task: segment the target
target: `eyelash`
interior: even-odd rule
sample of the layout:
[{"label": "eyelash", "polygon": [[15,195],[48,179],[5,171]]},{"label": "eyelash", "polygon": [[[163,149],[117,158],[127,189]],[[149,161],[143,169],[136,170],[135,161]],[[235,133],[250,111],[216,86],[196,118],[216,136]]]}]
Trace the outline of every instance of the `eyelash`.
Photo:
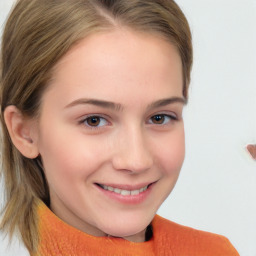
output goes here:
[{"label": "eyelash", "polygon": [[158,126],[163,125],[161,126],[166,125],[167,125],[171,122],[179,120],[178,119],[175,115],[171,115],[165,114],[160,113],[160,114],[153,115],[149,120],[153,120],[151,119],[158,117],[162,117],[160,118],[164,117],[164,122],[165,122],[167,117],[169,119],[169,123],[167,120],[168,123],[162,123],[157,124],[152,122],[151,124],[160,125]]},{"label": "eyelash", "polygon": [[[104,117],[103,117],[99,115],[92,115],[88,116],[79,121],[79,124],[84,125],[88,128],[91,129],[100,129],[103,127],[108,126],[110,122]],[[177,116],[168,114],[161,113],[157,114],[156,114],[150,117],[148,122],[153,125],[162,126],[169,125],[171,121],[171,123],[172,123],[179,120],[178,119]],[[88,121],[93,118],[98,119],[100,123],[101,122],[103,121],[106,122],[102,125],[97,125],[95,126],[88,124]],[[152,119],[157,117],[164,117],[164,122],[168,119],[170,120],[166,122],[168,123],[162,123],[156,124],[158,123],[153,123]]]},{"label": "eyelash", "polygon": [[[91,115],[86,117],[80,121],[79,120],[79,124],[87,126],[86,127],[86,128],[93,129],[99,129],[103,126],[105,126],[109,124],[109,123],[106,118],[103,117],[99,115]],[[98,126],[89,125],[88,122],[91,118],[92,120],[92,118],[99,119],[101,123],[102,119],[106,124],[100,125],[102,126],[96,125]]]}]

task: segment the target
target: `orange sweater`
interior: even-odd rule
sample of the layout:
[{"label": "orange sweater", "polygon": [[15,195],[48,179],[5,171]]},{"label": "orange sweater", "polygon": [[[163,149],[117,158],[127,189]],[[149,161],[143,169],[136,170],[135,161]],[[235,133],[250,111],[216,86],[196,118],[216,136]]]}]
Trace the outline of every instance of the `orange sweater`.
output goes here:
[{"label": "orange sweater", "polygon": [[38,208],[39,224],[39,228],[41,240],[38,251],[38,256],[126,256],[154,256],[152,255],[164,256],[239,256],[237,252],[226,238],[221,236],[197,230],[179,225],[156,215],[152,223],[153,231],[153,237],[149,241],[141,243],[134,243],[120,238],[100,237],[91,236],[76,229],[60,220],[45,204],[40,203]]}]

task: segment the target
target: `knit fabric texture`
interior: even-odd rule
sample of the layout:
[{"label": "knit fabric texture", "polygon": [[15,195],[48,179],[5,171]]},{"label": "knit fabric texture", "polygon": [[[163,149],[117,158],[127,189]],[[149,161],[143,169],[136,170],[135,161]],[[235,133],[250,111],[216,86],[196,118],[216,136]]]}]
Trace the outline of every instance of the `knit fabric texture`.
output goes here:
[{"label": "knit fabric texture", "polygon": [[67,224],[60,219],[42,202],[38,206],[39,227],[40,241],[37,256],[125,256],[201,256],[240,256],[228,240],[222,236],[189,228],[175,223],[156,215],[152,222],[153,232],[153,236],[148,242],[136,243],[125,240],[121,238],[107,237],[95,237],[87,234]]}]

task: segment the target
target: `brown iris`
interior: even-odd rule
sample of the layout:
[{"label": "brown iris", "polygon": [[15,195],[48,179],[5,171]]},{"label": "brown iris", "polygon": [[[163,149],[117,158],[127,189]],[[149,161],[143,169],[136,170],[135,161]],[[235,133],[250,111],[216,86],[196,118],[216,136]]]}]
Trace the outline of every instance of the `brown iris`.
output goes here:
[{"label": "brown iris", "polygon": [[156,115],[151,118],[151,119],[154,124],[163,124],[165,120],[165,116],[163,115]]},{"label": "brown iris", "polygon": [[87,120],[86,120],[88,125],[91,126],[98,126],[100,122],[100,117],[94,116],[90,116],[92,117],[87,118]]}]

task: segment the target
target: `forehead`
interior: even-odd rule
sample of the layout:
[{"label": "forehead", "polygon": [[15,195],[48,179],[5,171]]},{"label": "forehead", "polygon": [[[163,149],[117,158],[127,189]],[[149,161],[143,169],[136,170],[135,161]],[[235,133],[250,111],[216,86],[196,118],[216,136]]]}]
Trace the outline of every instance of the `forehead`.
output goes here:
[{"label": "forehead", "polygon": [[[166,91],[176,90],[176,94],[182,95],[182,66],[181,59],[175,47],[170,43],[155,35],[135,32],[127,29],[116,29],[116,30],[94,34],[85,38],[72,48],[57,64],[53,72],[53,78],[48,91],[58,90],[63,92],[67,89],[66,96],[76,97],[80,94],[87,94],[86,96],[90,97],[90,93],[99,97],[106,97],[106,90],[117,92],[122,90],[123,94],[133,91],[138,91],[138,88],[146,88],[148,95],[152,90],[161,89],[160,84]],[[74,95],[72,91],[76,91],[76,95]]]}]

